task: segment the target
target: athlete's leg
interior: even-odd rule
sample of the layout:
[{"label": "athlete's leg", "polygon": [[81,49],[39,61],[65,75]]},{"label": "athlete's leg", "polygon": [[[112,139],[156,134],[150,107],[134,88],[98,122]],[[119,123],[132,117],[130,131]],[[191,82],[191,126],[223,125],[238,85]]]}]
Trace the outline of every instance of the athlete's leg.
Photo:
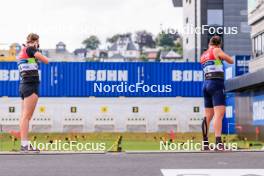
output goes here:
[{"label": "athlete's leg", "polygon": [[21,102],[21,110],[20,123],[20,138],[21,136],[21,125],[23,117],[24,107],[24,97]]},{"label": "athlete's leg", "polygon": [[205,108],[205,115],[207,126],[207,131],[209,131],[209,129],[210,123],[214,116],[214,108]]},{"label": "athlete's leg", "polygon": [[218,81],[217,83],[216,81],[217,88],[218,89],[214,91],[213,96],[214,113],[214,126],[215,132],[216,144],[220,144],[217,150],[224,150],[221,137],[222,131],[222,124],[223,118],[225,114],[226,109],[225,104],[225,97],[224,86],[224,82],[222,81]]},{"label": "athlete's leg", "polygon": [[28,141],[27,138],[26,140],[24,136],[22,140],[21,133],[22,135],[21,131],[25,131],[21,129],[23,129],[23,127],[21,128],[22,123],[23,121],[22,122],[23,117],[24,107],[24,97],[21,102],[21,110],[20,125],[20,132],[19,132],[21,140],[21,146],[28,146]]},{"label": "athlete's leg", "polygon": [[24,107],[24,99],[22,99],[21,104],[21,114],[20,123],[22,118],[23,117]]},{"label": "athlete's leg", "polygon": [[205,113],[205,118],[202,123],[203,140],[203,144],[202,149],[205,150],[209,150],[208,144],[209,146],[208,136],[210,123],[214,115],[213,103],[211,94],[208,91],[208,86],[210,82],[206,80],[204,83],[203,87],[204,101],[205,110],[204,115]]},{"label": "athlete's leg", "polygon": [[21,139],[22,141],[26,141],[28,140],[29,122],[31,119],[33,114],[38,100],[38,96],[34,93],[28,97],[24,98],[23,103],[23,107],[22,116],[20,122],[20,131]]},{"label": "athlete's leg", "polygon": [[214,109],[212,108],[205,108],[205,117],[202,124],[203,140],[202,146],[202,150],[209,150],[209,138],[208,140],[209,129],[210,123],[214,115]]},{"label": "athlete's leg", "polygon": [[215,106],[214,109],[214,122],[215,136],[217,137],[221,137],[222,131],[222,124],[223,118],[225,114],[226,107],[222,105],[223,106]]}]

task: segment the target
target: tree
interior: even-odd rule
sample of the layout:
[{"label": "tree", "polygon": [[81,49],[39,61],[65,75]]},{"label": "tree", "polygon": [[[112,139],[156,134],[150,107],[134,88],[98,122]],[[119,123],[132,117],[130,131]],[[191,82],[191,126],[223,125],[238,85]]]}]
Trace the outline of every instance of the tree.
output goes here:
[{"label": "tree", "polygon": [[117,41],[121,34],[114,34],[116,35],[111,36],[113,37],[107,38],[107,42],[111,43],[112,44],[116,42],[117,42]]},{"label": "tree", "polygon": [[182,40],[178,40],[182,38],[181,37],[178,33],[167,33],[163,32],[159,34],[156,39],[157,45],[162,47],[164,51],[165,50],[172,50],[182,55],[183,51],[182,44]]},{"label": "tree", "polygon": [[157,45],[163,47],[174,47],[175,45],[175,39],[174,35],[168,34],[163,32],[161,33],[157,36],[156,41]]},{"label": "tree", "polygon": [[86,47],[84,48],[89,49],[94,50],[98,48],[101,43],[97,36],[93,35],[83,41],[82,44]]},{"label": "tree", "polygon": [[183,54],[183,49],[182,44],[178,42],[178,43],[175,44],[175,46],[174,51],[175,51],[181,55]]},{"label": "tree", "polygon": [[153,35],[151,33],[144,30],[142,31],[137,31],[136,34],[135,41],[139,46],[140,51],[142,52],[144,46],[145,47],[154,48],[156,45],[155,41],[153,39]]},{"label": "tree", "polygon": [[139,58],[140,60],[145,62],[148,61],[147,55],[145,54],[141,54]]}]

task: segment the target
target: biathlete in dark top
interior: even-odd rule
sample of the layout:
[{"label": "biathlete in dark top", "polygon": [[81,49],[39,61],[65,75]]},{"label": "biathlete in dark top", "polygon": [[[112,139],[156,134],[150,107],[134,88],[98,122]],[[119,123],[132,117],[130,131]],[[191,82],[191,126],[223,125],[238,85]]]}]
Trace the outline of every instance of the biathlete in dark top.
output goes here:
[{"label": "biathlete in dark top", "polygon": [[214,116],[214,124],[213,124],[215,132],[216,144],[216,150],[224,150],[224,146],[222,142],[221,136],[222,130],[222,121],[226,110],[225,101],[224,71],[223,64],[224,61],[230,64],[233,64],[233,59],[228,55],[221,49],[222,42],[220,36],[213,36],[210,40],[209,44],[209,48],[202,54],[200,61],[202,65],[204,73],[205,79],[203,86],[203,90],[205,111],[205,118],[202,123],[203,137],[203,150],[210,150],[208,139],[208,132],[211,120],[212,120]]},{"label": "biathlete in dark top", "polygon": [[29,124],[35,109],[38,100],[39,94],[39,86],[40,82],[39,75],[39,61],[44,62],[42,63],[48,64],[48,58],[41,54],[39,50],[39,35],[32,33],[28,35],[26,43],[19,54],[18,59],[18,68],[20,73],[21,79],[19,88],[19,92],[22,100],[21,111],[20,127],[21,147],[21,152],[35,151],[39,151],[31,146],[28,138]]}]

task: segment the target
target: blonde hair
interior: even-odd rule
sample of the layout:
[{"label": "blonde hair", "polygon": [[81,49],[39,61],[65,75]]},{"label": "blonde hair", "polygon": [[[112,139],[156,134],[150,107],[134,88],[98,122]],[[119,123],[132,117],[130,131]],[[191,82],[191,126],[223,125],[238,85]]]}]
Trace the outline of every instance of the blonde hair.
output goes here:
[{"label": "blonde hair", "polygon": [[38,35],[34,33],[30,33],[27,37],[27,45],[29,43],[33,43],[38,40],[39,40],[39,35]]}]

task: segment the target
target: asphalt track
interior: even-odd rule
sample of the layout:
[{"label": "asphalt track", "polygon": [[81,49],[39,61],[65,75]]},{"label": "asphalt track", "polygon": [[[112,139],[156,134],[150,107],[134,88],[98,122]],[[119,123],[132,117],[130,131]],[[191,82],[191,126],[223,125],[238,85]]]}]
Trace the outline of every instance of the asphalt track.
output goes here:
[{"label": "asphalt track", "polygon": [[162,176],[161,169],[264,169],[264,152],[220,152],[218,153],[212,152],[210,153],[117,153],[95,154],[77,154],[36,154],[30,155],[4,154],[0,154],[0,176]]}]

